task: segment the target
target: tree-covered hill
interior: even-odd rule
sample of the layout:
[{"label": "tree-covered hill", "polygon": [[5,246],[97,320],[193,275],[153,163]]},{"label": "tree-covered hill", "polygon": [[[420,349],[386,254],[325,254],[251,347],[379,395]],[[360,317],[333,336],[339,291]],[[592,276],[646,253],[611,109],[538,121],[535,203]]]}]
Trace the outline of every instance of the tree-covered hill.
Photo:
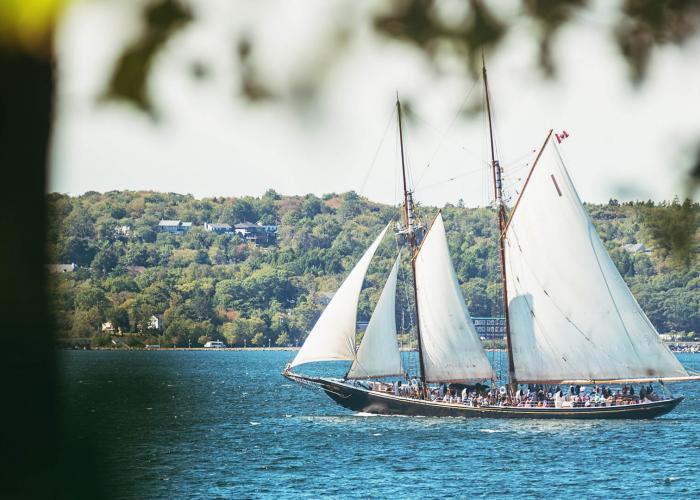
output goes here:
[{"label": "tree-covered hill", "polygon": [[[102,325],[109,322],[116,331],[138,334],[126,337],[130,343],[200,344],[210,339],[222,339],[233,345],[299,344],[338,285],[383,226],[400,216],[397,208],[369,201],[352,192],[339,195],[282,196],[270,190],[261,197],[195,199],[189,195],[149,192],[90,192],[78,197],[55,194],[47,195],[50,212],[48,242],[51,261],[50,299],[61,339],[90,338],[94,345],[109,344],[112,340]],[[674,243],[666,236],[669,225],[687,224],[698,241],[700,206],[689,203],[642,203],[620,204],[613,200],[607,205],[588,205],[588,209],[614,260],[639,301],[659,331],[700,331],[700,266],[692,251],[680,258],[670,251]],[[493,210],[446,205],[443,212],[456,271],[472,316],[498,316],[502,308]],[[397,240],[387,236],[370,267],[360,303],[359,319],[368,319],[398,248]],[[203,227],[210,222],[232,225],[249,222],[276,232],[276,238],[258,245],[243,234],[218,234]],[[193,223],[189,231],[172,234],[158,227],[161,220],[178,220]],[[409,265],[402,263],[399,301],[404,311],[410,298],[406,279]],[[419,207],[421,219],[428,224],[438,209],[433,207]],[[397,316],[401,328],[408,330],[412,322],[407,311]],[[164,330],[158,331],[151,317],[163,317]],[[55,264],[73,264],[78,267],[58,268]]]}]

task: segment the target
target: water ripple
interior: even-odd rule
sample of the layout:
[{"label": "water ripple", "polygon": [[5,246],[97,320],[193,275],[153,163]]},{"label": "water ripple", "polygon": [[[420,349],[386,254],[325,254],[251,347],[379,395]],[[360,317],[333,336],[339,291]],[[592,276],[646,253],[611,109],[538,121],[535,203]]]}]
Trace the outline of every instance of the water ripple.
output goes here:
[{"label": "water ripple", "polygon": [[[487,419],[382,417],[344,411],[320,392],[303,390],[280,376],[279,371],[294,355],[288,352],[133,352],[88,352],[66,352],[64,361],[70,417],[79,425],[100,420],[96,438],[106,451],[110,485],[121,498],[341,498],[392,497],[459,498],[480,496],[526,498],[536,497],[699,498],[700,384],[677,384],[673,390],[688,397],[674,413],[653,421],[518,421]],[[700,370],[700,355],[681,355],[685,366]]]}]

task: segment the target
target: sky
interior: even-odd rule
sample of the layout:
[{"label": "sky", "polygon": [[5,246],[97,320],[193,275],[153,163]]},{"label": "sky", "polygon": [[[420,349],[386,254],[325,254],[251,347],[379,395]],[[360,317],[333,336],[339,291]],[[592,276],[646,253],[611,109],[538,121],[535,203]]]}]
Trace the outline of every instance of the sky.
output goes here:
[{"label": "sky", "polygon": [[[395,203],[401,198],[395,108],[396,92],[416,113],[406,125],[406,148],[412,182],[419,203],[441,206],[462,199],[467,206],[485,206],[491,202],[487,127],[483,112],[467,120],[459,110],[477,105],[484,88],[465,73],[463,66],[447,59],[438,74],[423,54],[402,43],[389,41],[372,31],[369,19],[384,3],[316,0],[283,0],[263,2],[193,0],[195,21],[168,43],[156,61],[148,85],[160,117],[156,122],[127,103],[99,103],[114,63],[124,46],[140,33],[139,1],[94,0],[74,2],[63,19],[57,39],[59,87],[48,190],[73,194],[124,189],[190,193],[197,197],[259,195],[271,188],[285,195],[355,191],[376,201]],[[558,34],[553,45],[558,77],[548,81],[538,68],[535,27],[518,17],[499,51],[489,58],[488,67],[499,156],[504,167],[510,200],[516,195],[531,162],[550,128],[571,134],[559,148],[584,202],[606,202],[609,198],[662,200],[684,195],[684,174],[700,136],[700,39],[695,39],[683,47],[656,48],[647,81],[638,89],[628,81],[628,70],[612,39],[616,2],[596,1],[595,6]],[[319,84],[312,100],[252,103],[239,96],[240,68],[235,58],[235,43],[243,33],[253,39],[256,72],[272,89],[284,94],[311,80]],[[330,35],[340,19],[352,28],[349,44],[339,53],[329,53]],[[198,81],[189,70],[195,61],[210,69],[208,77]],[[517,16],[517,1],[501,2],[502,15]],[[448,15],[463,4],[446,0],[439,5]]]}]

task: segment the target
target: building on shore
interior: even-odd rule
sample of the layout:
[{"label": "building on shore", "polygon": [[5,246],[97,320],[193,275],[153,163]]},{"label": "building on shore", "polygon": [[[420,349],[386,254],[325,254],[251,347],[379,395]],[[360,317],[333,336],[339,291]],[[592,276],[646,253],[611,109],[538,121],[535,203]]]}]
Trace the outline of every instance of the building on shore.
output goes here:
[{"label": "building on shore", "polygon": [[78,267],[74,262],[69,264],[49,264],[46,266],[49,273],[52,274],[56,274],[74,272]]},{"label": "building on shore", "polygon": [[158,226],[158,230],[161,232],[173,234],[183,234],[188,232],[192,227],[192,222],[184,222],[180,220],[160,220]]},{"label": "building on shore", "polygon": [[248,222],[243,222],[234,225],[234,232],[237,234],[247,241],[248,241],[260,246],[266,246],[276,243],[277,233],[277,225],[264,225],[260,223],[255,224]]},{"label": "building on shore", "polygon": [[234,230],[232,226],[228,224],[224,223],[206,223],[205,221],[204,226],[205,231],[214,233],[220,235],[230,235],[234,234]]},{"label": "building on shore", "polygon": [[163,314],[155,314],[157,315],[152,315],[149,319],[147,327],[150,330],[155,330],[160,331],[164,330],[165,324]]}]

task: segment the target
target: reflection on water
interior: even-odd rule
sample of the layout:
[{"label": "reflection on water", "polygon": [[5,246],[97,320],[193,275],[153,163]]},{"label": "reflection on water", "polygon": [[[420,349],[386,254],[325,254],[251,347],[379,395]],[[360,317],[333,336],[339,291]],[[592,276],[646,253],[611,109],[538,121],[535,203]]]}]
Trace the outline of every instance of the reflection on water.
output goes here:
[{"label": "reflection on water", "polygon": [[[291,352],[166,351],[110,352],[65,352],[65,373],[70,420],[75,429],[100,429],[93,437],[102,452],[111,490],[127,498],[182,497],[339,497],[456,497],[487,495],[522,497],[547,496],[688,497],[700,495],[700,480],[697,473],[700,458],[700,384],[676,384],[673,391],[688,397],[675,412],[654,421],[546,421],[445,418],[378,417],[350,412],[336,405],[321,392],[303,389],[281,377],[280,371],[293,356]],[[680,355],[686,367],[700,370],[700,355]]]}]

